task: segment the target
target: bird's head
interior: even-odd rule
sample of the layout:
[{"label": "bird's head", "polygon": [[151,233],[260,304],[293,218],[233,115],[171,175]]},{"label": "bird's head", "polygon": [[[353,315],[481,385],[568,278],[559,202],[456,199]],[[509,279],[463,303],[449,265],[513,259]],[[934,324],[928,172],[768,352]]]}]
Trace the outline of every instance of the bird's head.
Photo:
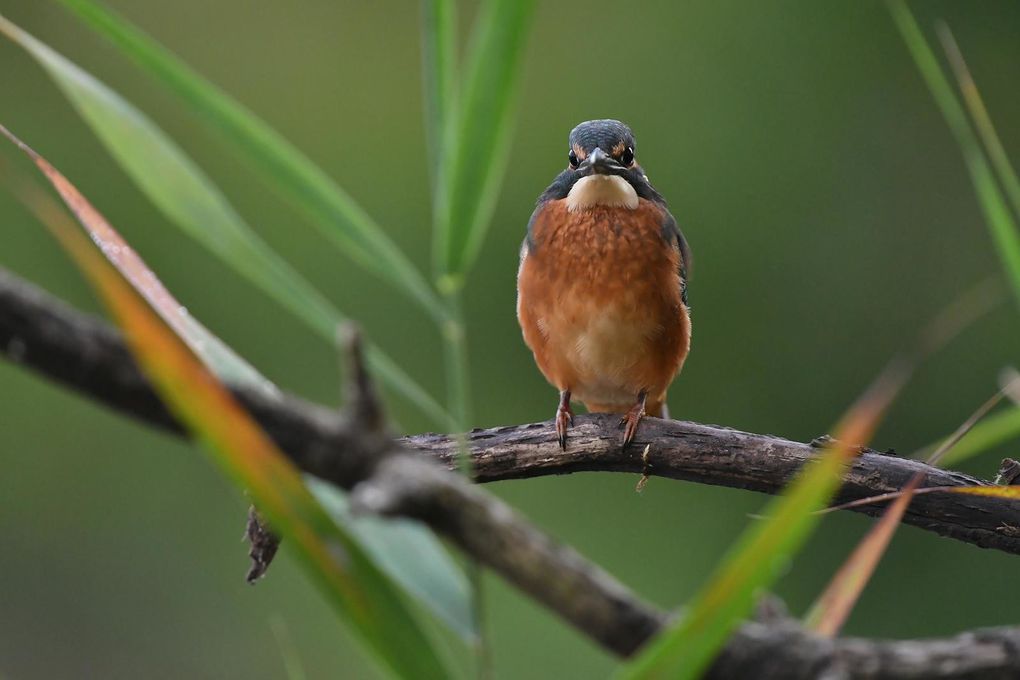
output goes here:
[{"label": "bird's head", "polygon": [[540,200],[566,198],[569,211],[576,211],[601,206],[637,208],[639,197],[659,201],[663,200],[652,187],[635,157],[636,144],[630,128],[621,122],[609,119],[582,122],[574,128],[569,136],[568,166],[545,192]]},{"label": "bird's head", "polygon": [[594,174],[613,175],[622,175],[628,170],[636,167],[634,137],[628,126],[616,120],[605,119],[584,122],[576,126],[569,135],[569,145],[568,162],[571,169],[583,176]]}]

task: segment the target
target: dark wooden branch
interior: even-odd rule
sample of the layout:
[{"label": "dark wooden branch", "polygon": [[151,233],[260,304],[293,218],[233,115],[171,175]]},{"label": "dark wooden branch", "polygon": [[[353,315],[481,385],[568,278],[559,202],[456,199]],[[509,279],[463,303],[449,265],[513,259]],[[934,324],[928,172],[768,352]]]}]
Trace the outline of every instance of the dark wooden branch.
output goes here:
[{"label": "dark wooden branch", "polygon": [[[373,417],[369,385],[358,384],[361,370],[356,370],[352,392],[358,402],[355,412],[344,414],[287,396],[273,397],[242,389],[233,391],[300,469],[351,491],[354,506],[419,519],[454,542],[474,558],[496,571],[606,648],[620,655],[630,655],[659,628],[665,616],[640,600],[619,582],[566,546],[559,545],[526,522],[508,506],[427,457],[406,452],[379,427],[364,428],[359,418]],[[98,320],[75,311],[40,290],[0,269],[0,350],[12,360],[40,372],[85,394],[174,434],[185,434],[148,386],[117,332]]]},{"label": "dark wooden branch", "polygon": [[[645,419],[632,446],[621,451],[615,417],[598,415],[576,417],[566,452],[560,451],[551,422],[477,430],[468,436],[478,480],[484,482],[587,471],[627,472],[745,489],[771,494],[779,493],[799,468],[818,454],[818,447],[767,435],[751,434],[723,427],[688,422]],[[1020,503],[956,494],[924,494],[913,498],[903,522],[985,548],[1020,554]],[[923,487],[986,485],[990,483],[959,472],[936,468],[922,462],[865,449],[853,464],[838,495],[837,504],[900,490],[916,472],[924,473]],[[431,434],[406,437],[401,442],[453,466],[456,443],[448,436]],[[880,514],[885,504],[872,504],[853,509],[871,515]],[[646,457],[642,455],[646,445],[650,445]]]},{"label": "dark wooden branch", "polygon": [[[234,392],[299,468],[351,490],[353,503],[364,510],[414,517],[424,522],[610,650],[628,656],[660,628],[665,618],[596,566],[539,532],[503,503],[434,464],[437,460],[452,468],[455,443],[443,435],[423,435],[397,440],[415,454],[332,410],[289,396],[274,399],[240,389]],[[468,439],[480,482],[587,471],[631,472],[775,493],[815,452],[811,445],[700,424],[647,420],[633,449],[621,452],[614,418],[595,415],[578,418],[566,453],[559,452],[551,422],[474,431]],[[716,678],[1003,678],[1020,676],[1020,629],[1003,629],[966,633],[948,640],[889,641],[816,639],[786,619],[744,624],[720,655],[709,676]],[[0,268],[0,351],[8,358],[154,426],[182,436],[184,432],[154,394],[128,354],[119,334],[101,321],[76,311]],[[1020,513],[1014,504],[998,500],[931,494],[916,498],[906,519],[911,524],[978,545],[1020,554]],[[864,451],[848,476],[839,500],[850,500],[898,489],[916,470],[926,473],[925,486],[986,484],[981,480],[868,450]],[[639,453],[650,443],[647,462]]]},{"label": "dark wooden branch", "polygon": [[[772,493],[780,491],[795,471],[818,452],[812,445],[697,423],[646,419],[633,446],[622,452],[614,417],[594,415],[577,417],[565,454],[557,448],[552,421],[474,431],[468,438],[478,481],[485,482],[587,471],[627,472]],[[183,434],[136,367],[118,332],[99,320],[76,311],[29,284],[0,270],[0,349],[10,360],[23,364],[87,395],[160,428]],[[364,470],[350,469],[334,455],[337,432],[349,430],[343,417],[336,411],[286,395],[278,400],[236,389],[236,395],[301,469],[345,487],[364,477]],[[905,517],[906,523],[979,546],[1020,554],[1020,505],[998,499],[946,494],[928,494],[915,497]],[[988,485],[988,481],[866,449],[854,464],[839,495],[839,503],[898,490],[917,471],[925,472],[924,486]],[[455,440],[443,435],[426,434],[402,438],[399,442],[454,467]],[[881,504],[855,509],[866,514],[878,514]],[[647,466],[640,456],[645,444],[651,444]]]},{"label": "dark wooden branch", "polygon": [[823,639],[805,632],[798,622],[785,616],[773,615],[744,624],[734,635],[706,675],[706,680],[960,680],[1012,680],[1020,676],[1020,628],[1011,627],[980,629],[941,639],[881,641],[857,638]]}]

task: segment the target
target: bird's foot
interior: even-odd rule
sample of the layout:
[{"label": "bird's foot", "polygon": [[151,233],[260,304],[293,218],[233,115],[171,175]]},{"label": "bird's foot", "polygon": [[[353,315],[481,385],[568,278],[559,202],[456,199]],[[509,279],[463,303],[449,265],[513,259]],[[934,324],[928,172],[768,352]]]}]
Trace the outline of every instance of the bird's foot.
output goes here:
[{"label": "bird's foot", "polygon": [[566,451],[567,430],[569,426],[573,424],[573,413],[570,406],[570,391],[561,392],[560,402],[557,409],[555,421],[559,444],[562,450]]},{"label": "bird's foot", "polygon": [[619,426],[624,428],[623,446],[624,450],[633,440],[640,422],[645,415],[646,395],[643,391],[639,396],[637,401],[625,415],[621,419]]}]

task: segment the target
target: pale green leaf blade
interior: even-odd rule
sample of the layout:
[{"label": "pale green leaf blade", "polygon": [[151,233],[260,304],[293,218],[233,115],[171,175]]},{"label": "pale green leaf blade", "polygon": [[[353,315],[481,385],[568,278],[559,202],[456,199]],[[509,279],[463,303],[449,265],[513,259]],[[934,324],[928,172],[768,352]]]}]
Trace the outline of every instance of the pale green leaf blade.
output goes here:
[{"label": "pale green leaf blade", "polygon": [[[138,292],[170,328],[219,378],[232,384],[257,390],[271,398],[280,393],[272,383],[191,315],[187,310],[166,288],[142,259],[110,224],[58,173],[49,179],[105,257]],[[12,192],[41,223],[49,225],[58,224],[65,230],[74,228],[64,210],[48,195],[29,182],[21,182],[11,176],[10,181]],[[0,125],[0,134],[11,140],[45,171],[50,168],[36,153]],[[0,32],[8,30],[0,16]]]},{"label": "pale green leaf blade", "polygon": [[336,487],[313,477],[306,477],[306,485],[330,516],[354,535],[379,567],[469,642],[476,638],[477,633],[471,605],[469,584],[461,569],[427,530],[415,522],[398,518],[387,519],[371,516],[351,516],[347,494]]},{"label": "pale green leaf blade", "polygon": [[705,586],[699,591],[680,618],[646,645],[635,658],[623,667],[617,677],[631,679],[693,680],[701,676],[735,627],[750,613],[758,594],[777,579],[788,562],[800,549],[821,518],[817,511],[829,502],[841,483],[844,471],[859,450],[856,446],[867,442],[882,415],[909,375],[908,366],[895,362],[853,406],[836,431],[836,438],[814,462],[803,467],[782,495],[769,503],[764,513],[765,519],[745,531]]},{"label": "pale green leaf blade", "polygon": [[512,120],[521,78],[523,55],[535,4],[534,0],[488,0],[481,8],[465,67],[465,83],[461,92],[459,111],[448,123],[441,177],[438,188],[436,207],[436,253],[444,286],[457,288],[479,252],[494,209],[499,187],[506,167]]},{"label": "pale green leaf blade", "polygon": [[[333,342],[337,326],[345,320],[339,310],[267,245],[248,225],[204,172],[150,119],[106,85],[0,15],[0,32],[22,47],[43,67],[128,175],[170,221],[291,312],[329,343]],[[367,354],[372,368],[387,385],[439,423],[448,423],[448,417],[442,407],[406,373],[375,348]]]},{"label": "pale green leaf blade", "polygon": [[[331,602],[367,644],[384,667],[397,677],[447,679],[450,673],[420,623],[392,582],[378,569],[356,541],[328,516],[304,485],[298,471],[207,368],[144,299],[146,284],[139,286],[98,252],[107,244],[87,239],[80,231],[63,222],[50,220],[46,223],[125,331],[128,344],[140,365],[170,409],[208,449],[214,462],[251,496],[328,595]],[[0,130],[32,158],[88,233],[103,233],[109,224],[63,175],[0,125]]]},{"label": "pale green leaf blade", "polygon": [[894,20],[908,49],[949,126],[962,152],[983,213],[1016,299],[1020,303],[1020,231],[995,180],[995,176],[961,104],[909,8],[903,0],[887,0]]},{"label": "pale green leaf blade", "polygon": [[908,483],[894,503],[887,508],[879,520],[859,543],[835,575],[805,617],[804,624],[806,629],[823,636],[834,637],[846,621],[875,570],[899,525],[916,489],[922,480],[922,476],[915,476]]},{"label": "pale green leaf blade", "polygon": [[[898,498],[885,510],[880,519],[860,542],[832,579],[821,596],[816,601],[805,618],[805,627],[819,635],[834,637],[842,627],[859,599],[889,544],[916,490],[924,479],[924,473],[918,471],[902,489]],[[927,457],[928,465],[937,465],[1001,400],[1005,394],[1005,387],[986,401],[957,428],[952,435]]]},{"label": "pale green leaf blade", "polygon": [[445,319],[445,309],[423,276],[376,222],[317,165],[266,123],[195,72],[151,38],[125,20],[91,0],[59,0],[67,7],[175,94],[208,125],[215,129],[230,146],[265,182],[306,215],[339,250],[413,299],[436,319]]},{"label": "pale green leaf blade", "polygon": [[456,35],[457,15],[455,0],[422,0],[422,29],[423,83],[425,106],[424,114],[430,160],[430,170],[433,192],[435,192],[439,178],[444,137],[444,132],[451,123],[456,107]]},{"label": "pale green leaf blade", "polygon": [[1020,215],[1020,180],[999,137],[976,83],[972,76],[961,51],[947,25],[943,23],[938,26],[939,35],[949,62],[955,74],[959,88],[971,117],[983,142],[1004,189],[1011,202],[1016,215]]},{"label": "pale green leaf blade", "polygon": [[[951,467],[1009,441],[1020,438],[1020,408],[1007,408],[988,417],[974,427],[954,446],[943,457],[943,466]],[[935,450],[942,442],[935,442],[924,450]]]}]

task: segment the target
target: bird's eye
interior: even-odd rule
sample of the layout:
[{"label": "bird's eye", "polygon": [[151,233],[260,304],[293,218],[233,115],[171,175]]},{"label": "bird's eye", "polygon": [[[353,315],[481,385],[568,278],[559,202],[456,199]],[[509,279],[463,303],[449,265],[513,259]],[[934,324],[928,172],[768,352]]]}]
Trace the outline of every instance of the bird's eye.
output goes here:
[{"label": "bird's eye", "polygon": [[571,168],[576,169],[579,165],[578,157],[572,149],[568,154],[568,161]]},{"label": "bird's eye", "polygon": [[620,161],[622,165],[626,166],[630,166],[634,161],[634,152],[633,147],[627,147],[621,156]]}]

